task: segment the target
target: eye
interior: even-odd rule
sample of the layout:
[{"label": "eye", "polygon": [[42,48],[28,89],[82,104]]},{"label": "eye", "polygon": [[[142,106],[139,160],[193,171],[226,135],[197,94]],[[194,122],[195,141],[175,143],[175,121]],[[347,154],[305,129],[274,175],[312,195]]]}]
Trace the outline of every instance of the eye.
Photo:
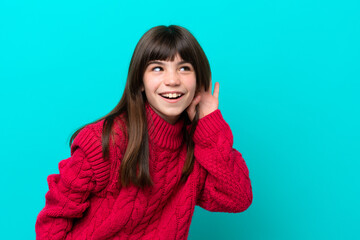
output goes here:
[{"label": "eye", "polygon": [[163,68],[159,66],[156,66],[152,68],[152,71],[157,72],[164,70],[163,69]]},{"label": "eye", "polygon": [[191,71],[191,67],[189,66],[182,66],[181,68],[180,66],[180,71]]}]

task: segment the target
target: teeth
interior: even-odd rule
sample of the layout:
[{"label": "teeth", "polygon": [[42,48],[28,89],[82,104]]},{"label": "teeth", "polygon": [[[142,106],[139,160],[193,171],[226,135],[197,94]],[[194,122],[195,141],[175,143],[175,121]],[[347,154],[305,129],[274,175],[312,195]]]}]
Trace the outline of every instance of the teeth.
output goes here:
[{"label": "teeth", "polygon": [[176,98],[181,96],[183,94],[173,93],[169,93],[165,94],[162,94],[163,97],[170,98]]}]

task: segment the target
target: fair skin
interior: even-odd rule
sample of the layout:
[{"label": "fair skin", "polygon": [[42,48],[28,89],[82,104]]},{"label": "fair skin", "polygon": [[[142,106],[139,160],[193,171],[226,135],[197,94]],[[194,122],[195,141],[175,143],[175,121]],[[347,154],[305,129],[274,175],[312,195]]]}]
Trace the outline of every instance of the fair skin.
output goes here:
[{"label": "fair skin", "polygon": [[190,63],[183,61],[177,53],[173,61],[161,61],[159,60],[150,62],[146,68],[143,79],[143,90],[145,93],[148,101],[153,110],[169,123],[175,124],[179,118],[182,112],[186,110],[191,121],[195,117],[195,106],[199,104],[199,117],[201,118],[216,110],[218,107],[219,83],[215,83],[214,92],[215,93],[211,94],[211,87],[206,91],[202,90],[196,94],[196,74],[193,67]]},{"label": "fair skin", "polygon": [[199,119],[200,119],[218,109],[219,103],[218,96],[219,98],[219,87],[220,87],[218,82],[215,83],[213,94],[211,94],[211,87],[212,89],[211,78],[210,81],[210,86],[208,90],[206,91],[203,89],[197,94],[190,105],[187,109],[187,112],[191,121],[193,119],[195,115],[195,108],[199,103]]}]

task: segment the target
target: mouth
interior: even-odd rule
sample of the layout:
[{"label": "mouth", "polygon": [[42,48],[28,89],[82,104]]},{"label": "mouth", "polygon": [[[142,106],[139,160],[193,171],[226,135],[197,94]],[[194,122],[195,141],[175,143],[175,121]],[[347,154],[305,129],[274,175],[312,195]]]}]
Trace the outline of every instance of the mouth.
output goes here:
[{"label": "mouth", "polygon": [[180,98],[185,94],[181,93],[164,93],[160,94],[160,96],[166,99],[172,100],[174,99],[178,99]]}]

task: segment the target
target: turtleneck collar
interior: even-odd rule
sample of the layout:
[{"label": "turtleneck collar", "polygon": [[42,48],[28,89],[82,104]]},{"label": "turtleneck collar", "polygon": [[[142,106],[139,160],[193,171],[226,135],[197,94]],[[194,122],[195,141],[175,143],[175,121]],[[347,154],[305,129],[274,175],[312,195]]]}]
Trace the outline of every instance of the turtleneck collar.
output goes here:
[{"label": "turtleneck collar", "polygon": [[157,114],[152,108],[148,102],[146,102],[145,107],[147,119],[149,139],[149,141],[158,146],[164,148],[172,149],[176,149],[181,146],[183,139],[183,134],[182,130],[184,122],[181,117],[175,124],[171,124],[166,121]]}]

